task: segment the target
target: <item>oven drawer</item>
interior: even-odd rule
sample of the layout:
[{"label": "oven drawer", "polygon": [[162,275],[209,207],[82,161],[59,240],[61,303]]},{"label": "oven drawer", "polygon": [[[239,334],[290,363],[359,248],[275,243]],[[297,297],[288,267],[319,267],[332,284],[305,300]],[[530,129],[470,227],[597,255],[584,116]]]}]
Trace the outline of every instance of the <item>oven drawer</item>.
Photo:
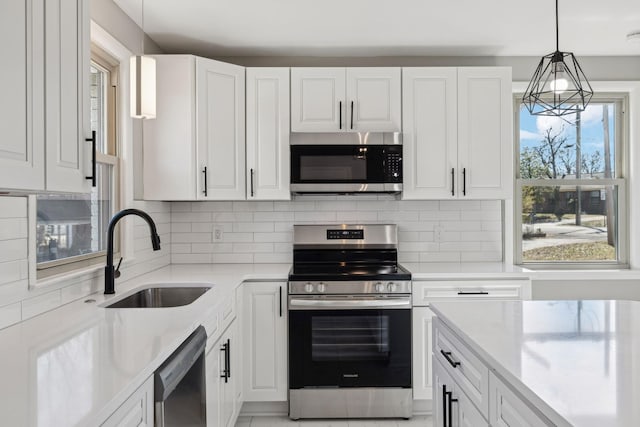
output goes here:
[{"label": "oven drawer", "polygon": [[489,402],[489,371],[487,366],[464,344],[436,317],[433,321],[434,329],[434,358],[438,360],[460,387],[461,390],[468,396],[470,400],[488,420]]},{"label": "oven drawer", "polygon": [[531,281],[527,278],[520,279],[470,280],[415,281],[413,283],[413,306],[428,306],[430,302],[466,299],[518,300],[525,299],[530,299]]}]

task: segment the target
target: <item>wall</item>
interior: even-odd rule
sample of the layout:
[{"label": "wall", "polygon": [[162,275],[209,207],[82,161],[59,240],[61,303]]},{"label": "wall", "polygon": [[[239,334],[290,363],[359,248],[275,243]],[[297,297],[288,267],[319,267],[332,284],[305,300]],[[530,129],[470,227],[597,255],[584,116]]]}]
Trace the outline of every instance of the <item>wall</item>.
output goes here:
[{"label": "wall", "polygon": [[537,300],[568,300],[573,299],[598,300],[640,300],[640,278],[634,279],[609,279],[591,280],[587,279],[579,280],[532,280],[532,299]]},{"label": "wall", "polygon": [[[35,259],[33,244],[35,229],[35,218],[29,218],[30,204],[35,202],[35,196],[0,196],[0,329],[103,289],[104,283],[102,267],[94,267],[60,277],[38,282],[34,263],[30,261],[30,254]],[[121,183],[121,208],[134,207],[149,212],[157,223],[163,249],[157,252],[152,251],[146,223],[138,218],[127,218],[119,228],[126,230],[124,253],[125,257],[122,267],[122,281],[167,265],[170,261],[170,203],[133,201],[133,162],[135,142],[140,141],[140,125],[128,119],[128,108],[123,104],[121,115],[121,169],[124,177]],[[127,51],[120,59],[127,59],[131,52],[139,52],[142,46],[142,31],[110,0],[91,0],[91,16],[107,33],[121,44],[121,51]],[[151,41],[145,40],[145,50],[152,53],[161,51]],[[129,90],[123,82],[122,90]],[[127,95],[120,98],[127,101]]]},{"label": "wall", "polygon": [[[502,207],[500,201],[400,201],[390,196],[299,196],[292,201],[268,202],[173,202],[171,209],[171,258],[173,263],[291,263],[293,224],[378,223],[393,223],[399,226],[399,258],[401,262],[439,262],[502,261]],[[223,230],[222,241],[214,240],[215,228]],[[442,227],[439,242],[434,227]]]}]

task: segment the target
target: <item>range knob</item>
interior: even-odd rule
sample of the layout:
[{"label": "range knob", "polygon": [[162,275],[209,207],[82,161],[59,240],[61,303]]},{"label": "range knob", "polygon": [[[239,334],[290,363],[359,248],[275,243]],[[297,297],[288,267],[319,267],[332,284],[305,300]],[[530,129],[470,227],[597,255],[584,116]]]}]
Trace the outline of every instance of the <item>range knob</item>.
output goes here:
[{"label": "range knob", "polygon": [[387,287],[389,292],[394,293],[392,292],[396,292],[397,288],[397,286],[394,282],[390,282]]},{"label": "range knob", "polygon": [[383,283],[379,282],[375,285],[375,291],[381,293],[385,291],[385,287]]},{"label": "range knob", "polygon": [[313,292],[314,288],[313,284],[312,283],[308,283],[306,284],[305,284],[304,288],[307,293],[309,293]]},{"label": "range knob", "polygon": [[317,291],[321,293],[324,293],[326,290],[326,285],[322,282],[317,285]]}]

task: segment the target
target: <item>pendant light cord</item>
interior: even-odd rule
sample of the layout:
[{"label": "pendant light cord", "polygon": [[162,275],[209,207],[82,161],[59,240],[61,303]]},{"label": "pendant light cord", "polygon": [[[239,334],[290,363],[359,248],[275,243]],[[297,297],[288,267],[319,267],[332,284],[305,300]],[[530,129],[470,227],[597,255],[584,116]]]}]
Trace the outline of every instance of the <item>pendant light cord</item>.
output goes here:
[{"label": "pendant light cord", "polygon": [[555,1],[556,17],[556,51],[559,51],[559,25],[558,20],[559,22],[558,15],[558,0]]}]

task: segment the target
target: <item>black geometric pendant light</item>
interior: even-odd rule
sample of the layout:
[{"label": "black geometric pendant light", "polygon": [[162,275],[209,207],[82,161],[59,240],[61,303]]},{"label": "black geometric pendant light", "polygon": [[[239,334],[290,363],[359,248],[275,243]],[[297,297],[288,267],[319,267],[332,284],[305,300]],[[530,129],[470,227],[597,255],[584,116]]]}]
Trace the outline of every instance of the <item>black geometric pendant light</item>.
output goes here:
[{"label": "black geometric pendant light", "polygon": [[523,97],[523,102],[532,115],[557,116],[562,116],[584,110],[593,95],[593,90],[572,52],[559,52],[558,21],[558,0],[556,0],[556,52],[543,56],[531,80]]}]

